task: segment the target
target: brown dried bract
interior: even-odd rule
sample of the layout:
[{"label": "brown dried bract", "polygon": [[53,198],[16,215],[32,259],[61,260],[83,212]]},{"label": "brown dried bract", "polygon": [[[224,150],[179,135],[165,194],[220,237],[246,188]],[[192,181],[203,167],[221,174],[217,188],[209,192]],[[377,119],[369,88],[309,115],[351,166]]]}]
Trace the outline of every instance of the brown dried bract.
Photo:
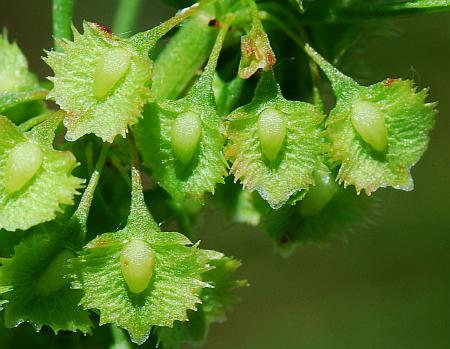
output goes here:
[{"label": "brown dried bract", "polygon": [[267,70],[271,69],[276,62],[276,58],[267,36],[264,32],[254,31],[243,37],[242,36],[241,47],[242,56],[239,71],[239,76],[244,79],[248,79],[250,77],[259,69]]},{"label": "brown dried bract", "polygon": [[112,30],[108,27],[102,24],[96,23],[94,23],[95,25],[98,29],[103,31],[109,35],[112,35]]},{"label": "brown dried bract", "polygon": [[388,78],[385,83],[386,86],[389,87],[395,82],[401,80],[397,78]]}]

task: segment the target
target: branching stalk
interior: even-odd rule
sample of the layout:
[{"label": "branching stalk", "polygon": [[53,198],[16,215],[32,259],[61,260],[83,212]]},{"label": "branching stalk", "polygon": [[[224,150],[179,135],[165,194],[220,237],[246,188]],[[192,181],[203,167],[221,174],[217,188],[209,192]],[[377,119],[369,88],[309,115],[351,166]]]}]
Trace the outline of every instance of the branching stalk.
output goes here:
[{"label": "branching stalk", "polygon": [[75,0],[53,0],[52,5],[53,36],[55,40],[55,48],[56,46],[56,39],[72,39],[72,32],[71,28],[73,13],[74,12]]}]

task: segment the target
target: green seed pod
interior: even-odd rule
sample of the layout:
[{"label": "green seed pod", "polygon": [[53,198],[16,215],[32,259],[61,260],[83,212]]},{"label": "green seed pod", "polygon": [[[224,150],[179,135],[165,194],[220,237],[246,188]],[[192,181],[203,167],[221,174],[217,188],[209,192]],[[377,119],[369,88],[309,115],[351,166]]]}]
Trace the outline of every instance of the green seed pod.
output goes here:
[{"label": "green seed pod", "polygon": [[120,262],[122,274],[131,292],[138,294],[144,291],[147,287],[152,277],[155,266],[156,260],[154,252],[150,247],[148,243],[142,240],[132,240],[126,244],[126,245],[122,251]]},{"label": "green seed pod", "polygon": [[16,92],[38,87],[38,83],[36,78],[28,69],[28,65],[27,60],[16,43],[9,43],[6,30],[4,30],[2,36],[0,33],[0,92]]},{"label": "green seed pod", "polygon": [[147,340],[154,327],[173,327],[176,323],[188,321],[189,310],[199,309],[197,304],[201,303],[200,294],[205,287],[215,286],[221,291],[222,281],[217,286],[201,275],[214,268],[210,263],[224,256],[220,253],[208,250],[201,250],[184,235],[173,232],[162,232],[152,217],[145,203],[139,171],[133,166],[132,171],[132,190],[130,212],[126,226],[121,230],[100,235],[86,245],[73,263],[74,277],[73,287],[84,291],[80,304],[86,309],[97,309],[100,314],[102,324],[112,323],[127,330],[133,342],[140,345]]},{"label": "green seed pod", "polygon": [[369,86],[362,86],[352,79],[339,71],[322,57],[310,46],[306,44],[305,49],[308,54],[321,68],[330,80],[336,97],[336,104],[326,121],[326,134],[330,142],[330,155],[333,162],[340,165],[336,180],[346,186],[353,185],[358,193],[363,190],[369,195],[381,187],[391,187],[404,190],[413,190],[413,181],[410,170],[419,160],[427,148],[430,131],[434,124],[435,110],[435,103],[426,103],[427,89],[418,91],[412,80],[388,79]]},{"label": "green seed pod", "polygon": [[93,90],[94,95],[97,99],[101,99],[108,95],[116,85],[125,75],[131,63],[131,53],[123,48],[118,47],[109,49],[102,55],[98,61],[94,75]]},{"label": "green seed pod", "polygon": [[314,183],[313,171],[321,164],[323,154],[326,150],[321,135],[321,126],[324,116],[314,105],[297,101],[289,101],[284,98],[272,72],[263,72],[256,88],[253,100],[248,104],[238,108],[228,115],[226,124],[228,140],[224,153],[228,161],[232,163],[231,170],[236,181],[240,180],[244,188],[250,192],[256,190],[265,201],[274,209],[278,209],[291,198],[295,201],[295,197]]},{"label": "green seed pod", "polygon": [[299,211],[302,216],[307,217],[315,215],[318,213],[329,203],[336,193],[338,189],[338,185],[329,171],[319,170],[321,171],[315,171],[314,176],[315,182],[315,186],[311,186],[308,192],[305,197],[300,203],[299,207]]},{"label": "green seed pod", "polygon": [[47,296],[59,290],[70,283],[70,279],[64,277],[69,273],[68,260],[77,256],[70,250],[66,249],[56,254],[48,265],[46,269],[41,275],[37,281],[35,288],[37,294]]},{"label": "green seed pod", "polygon": [[23,142],[16,145],[10,152],[6,162],[4,181],[4,186],[7,193],[10,194],[17,192],[27,184],[34,176],[41,167],[43,160],[43,153],[40,146],[36,144],[28,142]]},{"label": "green seed pod", "polygon": [[35,126],[28,132],[24,133],[6,117],[0,115],[0,229],[12,231],[17,229],[26,230],[35,225],[55,219],[56,213],[62,211],[61,205],[74,205],[74,197],[84,180],[71,175],[72,170],[78,165],[72,152],[53,150],[54,132],[60,123],[64,114],[60,111],[48,115],[47,120]]},{"label": "green seed pod", "polygon": [[[224,39],[228,32],[232,17],[227,16],[225,20],[221,22],[221,27],[206,65],[201,75],[182,98],[164,98],[161,94],[171,94],[175,91],[163,81],[161,93],[157,92],[153,97],[158,99],[153,103],[148,103],[144,110],[144,119],[137,126],[134,131],[137,146],[143,157],[144,162],[152,169],[152,175],[161,187],[169,193],[176,203],[185,203],[189,200],[203,201],[206,192],[214,192],[217,183],[223,183],[223,179],[227,174],[227,164],[223,156],[224,134],[222,117],[218,114],[212,85],[216,71],[216,67]],[[180,30],[181,42],[185,44],[186,31]],[[206,26],[204,12],[198,19]],[[157,82],[165,76],[157,76]],[[161,70],[161,59],[157,64]],[[175,48],[171,55],[179,49]],[[175,47],[170,46],[170,51]],[[173,81],[168,84],[173,86]],[[149,143],[148,139],[154,140]]]},{"label": "green seed pod", "polygon": [[174,122],[171,131],[171,143],[173,151],[179,160],[186,166],[191,160],[198,146],[202,130],[200,116],[196,113],[189,111],[179,116]]},{"label": "green seed pod", "polygon": [[67,114],[64,120],[64,124],[67,128],[66,139],[73,141],[87,134],[92,133],[108,142],[112,142],[117,135],[125,136],[128,126],[136,124],[141,116],[143,106],[147,103],[150,92],[148,85],[151,79],[152,62],[148,56],[148,52],[141,52],[128,40],[124,40],[112,34],[96,23],[83,22],[84,33],[81,34],[73,28],[74,41],[61,40],[57,42],[61,50],[47,52],[48,56],[44,59],[54,72],[54,76],[49,78],[53,83],[53,88],[47,97],[55,101]]},{"label": "green seed pod", "polygon": [[370,145],[377,151],[382,152],[387,148],[387,129],[384,116],[375,103],[366,101],[359,100],[354,103],[351,116],[351,119],[353,126],[364,141]]},{"label": "green seed pod", "polygon": [[260,113],[258,121],[257,130],[259,140],[261,144],[261,149],[264,154],[271,162],[275,161],[283,144],[286,137],[286,126],[283,113],[273,108],[268,108]]},{"label": "green seed pod", "polygon": [[[35,231],[26,235],[21,234],[20,242],[14,246],[14,254],[9,258],[2,258],[2,265],[0,269],[0,299],[6,300],[2,325],[7,328],[12,328],[26,322],[32,325],[38,333],[45,325],[55,333],[61,331],[80,331],[85,334],[91,333],[93,324],[89,317],[89,312],[79,305],[83,293],[72,289],[70,284],[73,274],[72,263],[78,243],[74,244],[75,238],[82,244],[82,240],[73,237],[79,235],[79,225],[64,219],[41,225],[39,232]],[[7,288],[8,293],[2,294],[2,286]],[[27,210],[20,210],[20,215]],[[52,192],[49,189],[48,195]]]}]

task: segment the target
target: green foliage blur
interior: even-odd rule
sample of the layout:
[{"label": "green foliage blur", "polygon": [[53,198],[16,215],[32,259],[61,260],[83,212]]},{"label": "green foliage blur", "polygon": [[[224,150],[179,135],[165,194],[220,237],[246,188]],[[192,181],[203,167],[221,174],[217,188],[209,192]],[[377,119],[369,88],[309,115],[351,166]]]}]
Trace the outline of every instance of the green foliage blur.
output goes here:
[{"label": "green foliage blur", "polygon": [[[376,194],[381,205],[365,229],[355,231],[344,240],[333,240],[324,248],[309,246],[299,249],[287,259],[277,255],[271,242],[262,232],[242,225],[229,225],[219,209],[206,212],[198,224],[203,246],[219,250],[244,261],[240,275],[249,280],[251,286],[240,291],[241,300],[224,324],[213,326],[205,348],[210,349],[284,349],[357,348],[434,349],[450,347],[450,27],[450,13],[420,16],[377,23],[388,29],[360,41],[342,60],[342,69],[364,83],[373,83],[387,77],[414,78],[419,87],[431,86],[429,101],[439,101],[439,113],[428,152],[413,170],[415,190],[411,192],[381,190]],[[0,5],[0,27],[6,26],[12,39],[17,40],[30,61],[31,69],[43,77],[51,74],[41,58],[43,48],[51,48],[50,0],[1,0]],[[0,348],[64,348],[66,335],[56,337],[47,330],[33,335],[30,325],[24,324],[10,334],[0,328]],[[75,20],[77,26],[85,19],[110,25],[114,14],[115,0],[79,0]],[[145,2],[138,27],[142,30],[154,25],[173,13],[173,9],[154,0]],[[104,348],[108,330],[96,331],[96,338],[89,342],[91,348]],[[79,348],[87,348],[85,338],[79,336]],[[278,64],[290,66],[287,57]]]}]

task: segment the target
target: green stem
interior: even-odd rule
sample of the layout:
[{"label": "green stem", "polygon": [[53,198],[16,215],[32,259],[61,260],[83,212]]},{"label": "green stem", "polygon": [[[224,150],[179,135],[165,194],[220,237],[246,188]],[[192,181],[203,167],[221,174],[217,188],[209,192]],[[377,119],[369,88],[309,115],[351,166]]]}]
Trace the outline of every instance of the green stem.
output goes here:
[{"label": "green stem", "polygon": [[[186,19],[193,15],[199,11],[201,6],[197,3],[189,7],[184,9],[180,11],[174,16],[168,20],[164,22],[158,26],[147,31],[139,33],[135,35],[130,39],[134,46],[143,53],[151,53],[157,42],[160,39],[172,29],[178,25]],[[215,0],[208,0],[201,4],[209,3]]]},{"label": "green stem", "polygon": [[260,28],[263,28],[261,20],[259,15],[259,11],[257,6],[254,0],[247,0],[247,3],[250,9],[252,20],[252,26]]},{"label": "green stem", "polygon": [[190,96],[195,96],[204,93],[210,89],[212,93],[212,85],[217,65],[218,60],[223,46],[224,41],[231,23],[234,16],[233,14],[228,14],[222,25],[213,47],[210,56],[202,74],[199,79],[193,87],[190,92]]},{"label": "green stem", "polygon": [[155,101],[166,99],[177,99],[185,91],[207,60],[217,34],[217,28],[207,26],[210,19],[204,12],[200,12],[184,24],[172,38],[156,60],[154,67],[151,94],[151,99]]},{"label": "green stem", "polygon": [[[304,50],[305,48],[305,43],[310,42],[307,34],[303,27],[298,22],[297,18],[292,16],[292,12],[279,4],[269,4],[268,9],[272,8],[276,12],[280,12],[278,14],[289,20],[282,21],[276,16],[266,11],[261,11],[259,15],[260,17],[270,21],[278,27],[280,28]],[[317,64],[310,58],[309,65],[313,88],[313,102],[323,111],[323,102],[320,95],[320,76]],[[293,30],[285,23],[289,23],[294,26],[294,30]],[[302,12],[303,10],[302,5],[300,7]],[[265,8],[264,4],[261,8]]]},{"label": "green stem", "polygon": [[116,168],[120,175],[124,180],[127,184],[130,189],[131,189],[131,182],[128,174],[120,160],[118,156],[112,152],[109,154],[109,158],[111,161],[112,165]]},{"label": "green stem", "polygon": [[93,174],[94,168],[94,155],[93,157],[94,151],[94,146],[93,142],[89,141],[85,147],[84,146],[84,151],[86,160],[86,164],[87,172],[88,176]]},{"label": "green stem", "polygon": [[229,82],[221,82],[222,86],[216,99],[217,111],[220,116],[223,117],[229,114],[233,110],[235,109],[238,102],[241,97],[245,84],[246,80],[242,79],[237,75],[234,79]]},{"label": "green stem", "polygon": [[8,109],[12,108],[20,104],[33,101],[46,99],[48,92],[49,91],[44,89],[40,89],[35,91],[28,91],[9,93],[0,93],[0,113],[2,113]]},{"label": "green stem", "polygon": [[260,16],[264,19],[271,21],[273,23],[286,33],[296,44],[300,46],[311,59],[314,63],[318,65],[330,81],[334,89],[340,89],[344,85],[350,84],[354,85],[355,83],[351,78],[345,75],[337,69],[317,52],[311,47],[305,38],[299,35],[286,25],[281,20],[274,16],[264,11],[261,11]]},{"label": "green stem", "polygon": [[339,71],[316,51],[307,43],[303,47],[304,50],[308,55],[321,69],[328,78],[332,85],[335,90],[340,88],[344,84],[342,83],[354,84],[353,80]]},{"label": "green stem", "polygon": [[87,228],[87,221],[95,190],[98,183],[103,166],[108,153],[110,144],[108,142],[104,142],[102,146],[101,152],[96,164],[95,169],[83,194],[77,209],[74,214],[72,218],[76,219],[78,224],[80,225],[82,237],[86,236]]},{"label": "green stem", "polygon": [[324,111],[324,105],[320,92],[320,84],[321,86],[320,79],[320,74],[319,69],[317,65],[314,61],[310,60],[309,65],[311,77],[313,88],[313,103],[322,111]]},{"label": "green stem", "polygon": [[133,30],[142,4],[142,0],[119,0],[119,4],[116,12],[112,27],[113,32],[117,34],[126,34]]},{"label": "green stem", "polygon": [[109,348],[112,349],[131,349],[132,347],[128,340],[127,336],[126,335],[122,329],[112,324],[110,324],[110,331],[113,338],[113,345]]},{"label": "green stem", "polygon": [[56,40],[65,38],[66,39],[72,39],[72,32],[71,27],[74,8],[75,0],[53,0],[52,3],[53,30],[53,34],[55,41],[55,48],[56,46]]},{"label": "green stem", "polygon": [[425,1],[412,1],[406,2],[394,1],[390,4],[386,2],[378,2],[373,1],[361,2],[362,5],[356,6],[329,6],[323,9],[311,9],[302,16],[301,20],[304,25],[332,23],[345,23],[362,22],[370,20],[386,20],[386,18],[396,18],[414,15],[441,12],[448,12],[450,9],[450,1],[446,0],[429,0]]},{"label": "green stem", "polygon": [[33,127],[41,123],[49,118],[49,116],[53,114],[53,112],[48,112],[41,114],[34,117],[20,124],[18,127],[20,131],[25,132],[29,130]]},{"label": "green stem", "polygon": [[130,212],[127,223],[127,227],[130,227],[134,229],[143,229],[149,231],[160,230],[149,211],[145,203],[139,167],[140,167],[137,149],[133,138],[130,131],[127,135],[127,139],[129,146],[131,162],[131,179],[132,187],[130,208]]},{"label": "green stem", "polygon": [[220,53],[222,49],[225,38],[227,34],[233,18],[233,14],[229,14],[226,18],[222,25],[219,33],[212,50],[207,64],[204,70],[204,76],[209,77],[211,83],[216,69]]},{"label": "green stem", "polygon": [[127,135],[127,139],[129,147],[130,156],[132,167],[133,167],[139,170],[140,169],[140,165],[137,148],[134,139],[133,135],[130,130]]}]

